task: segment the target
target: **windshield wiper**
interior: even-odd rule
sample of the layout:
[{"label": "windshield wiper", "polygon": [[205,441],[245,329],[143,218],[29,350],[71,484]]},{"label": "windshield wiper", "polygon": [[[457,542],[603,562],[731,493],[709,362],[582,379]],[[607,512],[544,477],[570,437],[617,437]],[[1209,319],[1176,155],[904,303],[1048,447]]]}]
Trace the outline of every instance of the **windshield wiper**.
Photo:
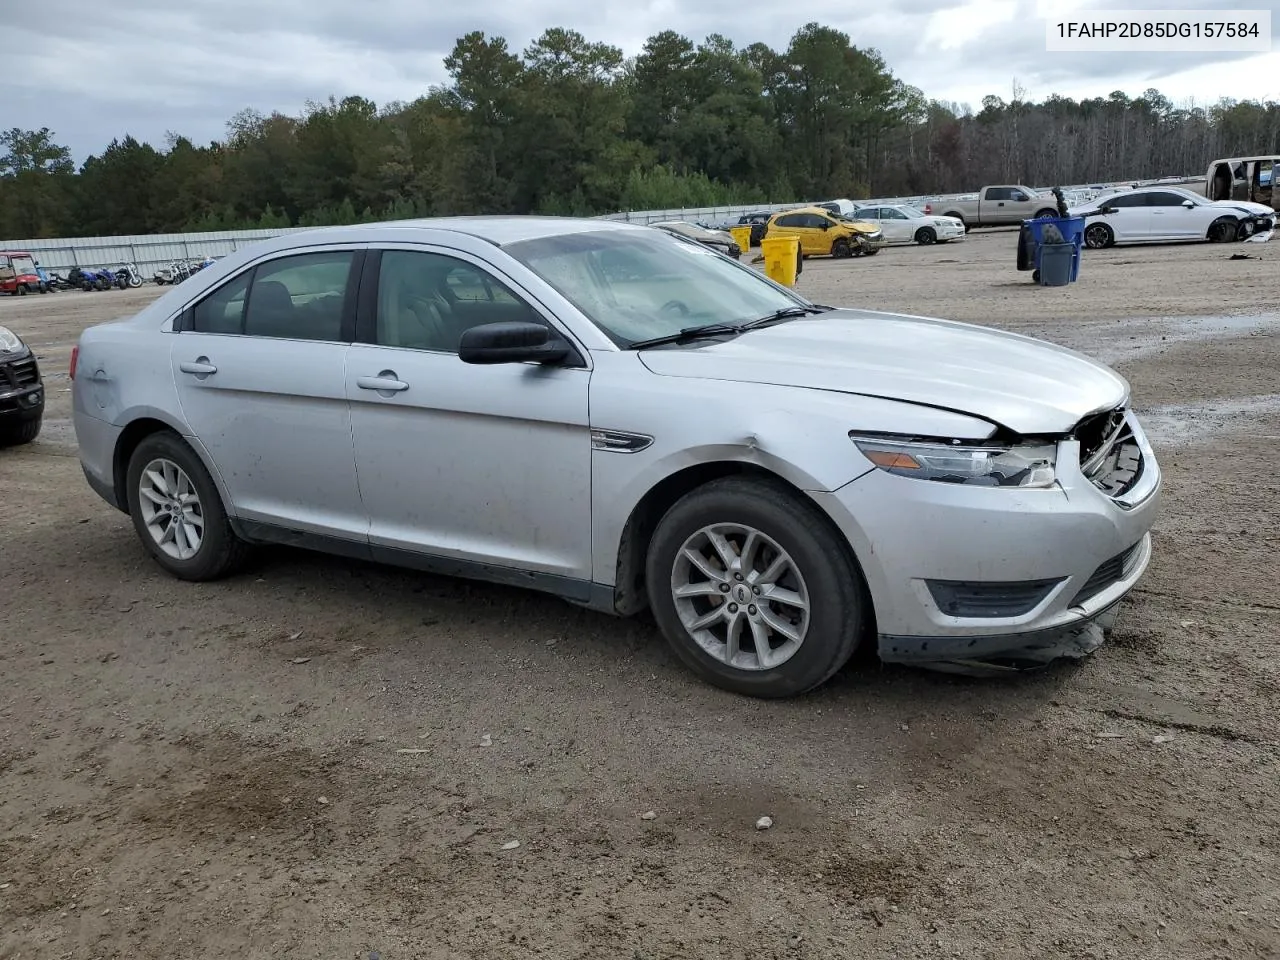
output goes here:
[{"label": "windshield wiper", "polygon": [[677,333],[636,341],[631,344],[631,350],[674,343],[681,343],[714,336],[733,336],[772,323],[816,313],[824,312],[833,308],[818,305],[806,306],[797,305],[780,309],[765,316],[735,324],[717,322],[701,326],[684,328]]},{"label": "windshield wiper", "polygon": [[684,328],[676,333],[635,341],[630,345],[632,349],[637,349],[674,343],[688,342],[706,337],[741,334],[746,328],[744,324],[713,323],[708,325]]},{"label": "windshield wiper", "polygon": [[785,307],[759,318],[740,324],[740,330],[747,330],[757,328],[774,322],[806,316],[810,313],[819,313],[828,311],[833,308],[816,305]]}]

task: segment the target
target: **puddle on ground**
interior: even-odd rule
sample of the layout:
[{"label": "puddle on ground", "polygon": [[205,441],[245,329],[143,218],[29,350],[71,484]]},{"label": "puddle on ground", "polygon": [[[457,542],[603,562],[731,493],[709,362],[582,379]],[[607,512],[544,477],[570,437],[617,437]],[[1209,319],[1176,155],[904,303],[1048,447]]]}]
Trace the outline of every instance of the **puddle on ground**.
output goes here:
[{"label": "puddle on ground", "polygon": [[[1251,419],[1270,414],[1280,414],[1280,393],[1249,397],[1221,399],[1189,404],[1165,405],[1146,409],[1138,408],[1137,412],[1144,429],[1159,455],[1160,448],[1188,445],[1218,434],[1247,427]],[[1280,432],[1268,439],[1280,440]]]},{"label": "puddle on ground", "polygon": [[1175,344],[1190,343],[1257,335],[1280,335],[1280,314],[1265,314],[1228,316],[1130,318],[1118,324],[1101,329],[1094,327],[1084,334],[1075,348],[1110,365],[1131,362]]}]

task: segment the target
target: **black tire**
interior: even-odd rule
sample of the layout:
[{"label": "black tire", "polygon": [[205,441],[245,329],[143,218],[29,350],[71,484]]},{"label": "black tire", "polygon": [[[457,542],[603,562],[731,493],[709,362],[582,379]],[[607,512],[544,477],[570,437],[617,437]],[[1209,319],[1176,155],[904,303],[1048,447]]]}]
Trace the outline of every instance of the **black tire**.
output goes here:
[{"label": "black tire", "polygon": [[852,250],[848,238],[838,238],[832,243],[831,253],[834,258],[848,258],[852,256]]},{"label": "black tire", "polygon": [[1234,242],[1237,238],[1240,223],[1233,217],[1227,216],[1216,220],[1210,225],[1206,234],[1206,239],[1211,242],[1223,243],[1228,242]]},{"label": "black tire", "polygon": [[922,227],[915,233],[915,241],[921,245],[931,245],[937,242],[937,235],[935,230],[930,227]]},{"label": "black tire", "polygon": [[1114,231],[1105,223],[1095,223],[1087,226],[1084,232],[1084,245],[1091,249],[1103,249],[1111,246],[1115,243]]},{"label": "black tire", "polygon": [[[224,577],[240,567],[250,552],[249,546],[234,534],[215,485],[200,459],[186,442],[172,432],[162,431],[145,437],[130,457],[126,477],[126,502],[137,533],[144,546],[160,566],[177,578],[192,581],[208,581]],[[145,466],[159,457],[170,460],[185,472],[199,497],[204,529],[200,546],[193,557],[180,559],[164,554],[148,531],[140,509],[139,483]]]},{"label": "black tire", "polygon": [[34,419],[21,422],[15,425],[0,427],[0,448],[16,446],[27,444],[35,440],[41,431],[42,423],[42,416]]},{"label": "black tire", "polygon": [[[678,658],[697,675],[714,686],[745,695],[764,698],[780,698],[798,695],[824,683],[850,659],[865,633],[869,607],[860,573],[847,555],[847,546],[819,512],[778,482],[734,477],[710,482],[684,496],[661,519],[648,548],[646,579],[650,606],[657,623]],[[671,579],[685,542],[704,527],[718,522],[749,525],[777,543],[793,560],[803,577],[810,596],[810,623],[797,651],[773,669],[753,670],[734,668],[706,652],[684,627],[672,596]]]},{"label": "black tire", "polygon": [[18,284],[15,289],[15,295],[20,296],[25,296],[28,292],[26,284]]}]

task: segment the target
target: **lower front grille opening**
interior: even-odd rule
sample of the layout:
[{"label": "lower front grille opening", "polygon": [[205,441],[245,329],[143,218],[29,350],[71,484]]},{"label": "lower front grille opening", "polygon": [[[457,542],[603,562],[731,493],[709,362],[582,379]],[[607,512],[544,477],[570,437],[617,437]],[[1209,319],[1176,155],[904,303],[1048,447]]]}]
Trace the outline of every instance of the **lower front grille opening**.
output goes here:
[{"label": "lower front grille opening", "polygon": [[1024,615],[1035,609],[1063,579],[1061,578],[1021,581],[983,582],[964,581],[926,580],[928,588],[940,611],[949,616],[964,618],[1011,618]]},{"label": "lower front grille opening", "polygon": [[1138,548],[1136,544],[1101,564],[1084,584],[1071,601],[1071,606],[1081,605],[1122,580],[1127,572],[1130,560]]}]

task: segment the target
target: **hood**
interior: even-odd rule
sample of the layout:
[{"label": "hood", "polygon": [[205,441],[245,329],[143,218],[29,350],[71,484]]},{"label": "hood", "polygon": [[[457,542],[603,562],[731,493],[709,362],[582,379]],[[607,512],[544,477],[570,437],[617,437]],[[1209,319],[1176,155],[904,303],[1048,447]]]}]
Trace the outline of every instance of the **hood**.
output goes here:
[{"label": "hood", "polygon": [[751,331],[731,340],[643,350],[639,355],[646,368],[661,376],[729,380],[842,392],[921,404],[979,417],[1025,435],[1066,433],[1085,416],[1120,405],[1128,399],[1129,385],[1119,374],[1082,354],[1027,337],[945,320],[842,309]]},{"label": "hood", "polygon": [[1275,216],[1275,210],[1263,204],[1247,201],[1221,200],[1209,202],[1211,207],[1233,210],[1250,215],[1262,215]]}]

